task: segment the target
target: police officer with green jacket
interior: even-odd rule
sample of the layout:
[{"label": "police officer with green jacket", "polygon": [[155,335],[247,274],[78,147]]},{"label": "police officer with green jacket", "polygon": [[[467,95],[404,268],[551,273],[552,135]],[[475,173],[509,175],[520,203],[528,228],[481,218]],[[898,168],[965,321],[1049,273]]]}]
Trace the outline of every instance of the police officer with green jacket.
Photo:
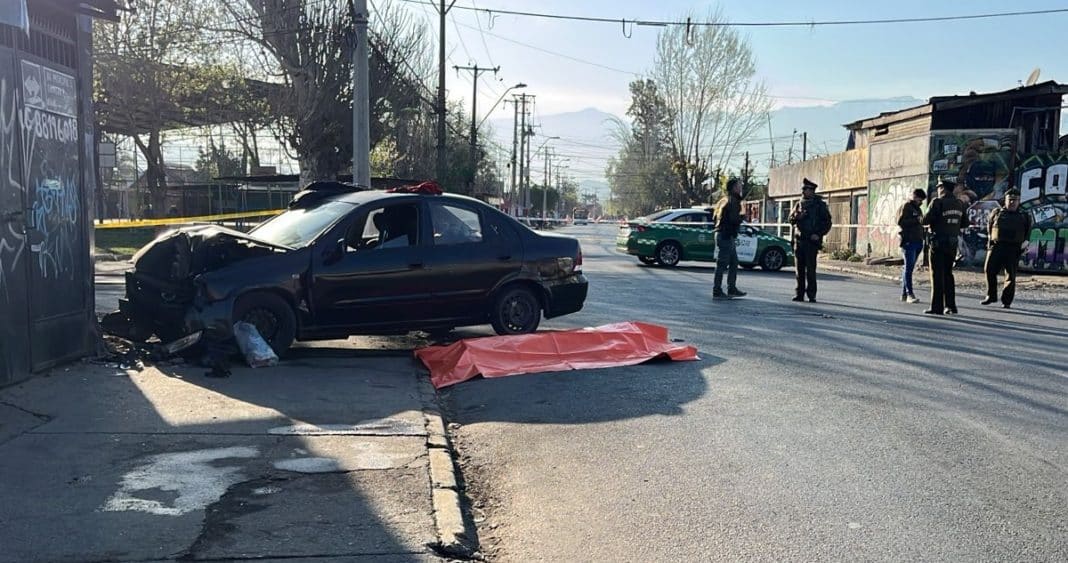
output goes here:
[{"label": "police officer with green jacket", "polygon": [[832,226],[832,218],[826,203],[816,192],[817,184],[804,177],[802,188],[802,199],[796,204],[788,218],[789,223],[794,226],[792,240],[796,263],[796,286],[793,301],[801,302],[807,294],[809,302],[816,302],[817,284],[816,268],[817,262],[817,255],[822,246],[823,237],[828,234]]},{"label": "police officer with green jacket", "polygon": [[982,306],[997,302],[997,276],[1002,269],[1006,270],[1007,280],[1001,295],[1001,303],[1004,308],[1009,308],[1014,298],[1017,268],[1022,251],[1022,245],[1028,238],[1032,225],[1031,216],[1020,209],[1020,193],[1013,188],[1005,193],[1005,205],[992,211],[988,220],[988,251],[983,269],[987,278],[987,297],[981,301]]},{"label": "police officer with green jacket", "polygon": [[955,296],[955,282],[953,272],[953,267],[957,256],[959,234],[968,224],[968,220],[965,205],[953,192],[956,185],[956,181],[943,176],[938,185],[938,198],[933,200],[921,222],[929,229],[930,266],[932,282],[931,307],[923,312],[930,315],[958,314]]}]

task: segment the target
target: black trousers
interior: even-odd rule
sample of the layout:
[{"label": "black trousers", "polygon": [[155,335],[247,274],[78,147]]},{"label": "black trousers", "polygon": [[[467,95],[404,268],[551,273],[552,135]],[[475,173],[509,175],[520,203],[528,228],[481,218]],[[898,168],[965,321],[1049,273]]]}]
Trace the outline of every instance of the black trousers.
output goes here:
[{"label": "black trousers", "polygon": [[795,297],[802,297],[806,295],[810,299],[815,299],[817,291],[817,278],[816,274],[817,256],[819,248],[816,245],[798,241],[794,241],[794,249],[796,264],[796,280]]},{"label": "black trousers", "polygon": [[929,256],[932,286],[931,299],[931,310],[940,313],[947,309],[953,310],[957,309],[955,298],[955,281],[953,273],[953,268],[957,254],[957,249],[955,245],[946,245],[937,247],[931,247]]},{"label": "black trousers", "polygon": [[1005,305],[1010,305],[1014,301],[1016,277],[1020,254],[1019,246],[994,244],[990,249],[987,254],[984,266],[984,270],[987,280],[987,295],[992,300],[997,300],[997,288],[998,282],[997,277],[1001,270],[1005,270],[1007,278],[1001,297],[1001,302]]}]

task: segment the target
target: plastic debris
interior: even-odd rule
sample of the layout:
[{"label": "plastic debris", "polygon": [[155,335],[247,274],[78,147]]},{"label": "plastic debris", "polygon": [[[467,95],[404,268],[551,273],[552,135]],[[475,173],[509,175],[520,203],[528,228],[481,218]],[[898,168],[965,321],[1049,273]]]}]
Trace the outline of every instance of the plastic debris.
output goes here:
[{"label": "plastic debris", "polygon": [[235,339],[249,366],[253,368],[276,366],[279,359],[273,350],[260,334],[254,325],[246,322],[236,322],[233,327]]}]

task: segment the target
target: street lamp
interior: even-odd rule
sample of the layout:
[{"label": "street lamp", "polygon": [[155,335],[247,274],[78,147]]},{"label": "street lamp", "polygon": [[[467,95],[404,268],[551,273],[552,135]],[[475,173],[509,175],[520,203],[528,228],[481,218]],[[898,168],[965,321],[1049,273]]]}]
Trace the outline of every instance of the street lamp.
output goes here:
[{"label": "street lamp", "polygon": [[476,125],[476,129],[480,128],[483,123],[485,122],[507,94],[512,90],[526,88],[528,84],[522,83],[518,83],[506,89],[487,113],[485,117]]}]

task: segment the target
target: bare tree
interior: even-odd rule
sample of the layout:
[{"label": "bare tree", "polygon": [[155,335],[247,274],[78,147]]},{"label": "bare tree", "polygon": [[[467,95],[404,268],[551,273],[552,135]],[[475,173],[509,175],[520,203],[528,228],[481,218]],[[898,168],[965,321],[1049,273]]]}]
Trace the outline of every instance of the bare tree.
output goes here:
[{"label": "bare tree", "polygon": [[195,124],[193,105],[198,109],[213,105],[209,98],[219,93],[218,86],[229,72],[217,64],[219,46],[205,40],[199,31],[217,16],[214,8],[197,0],[131,0],[128,5],[132,10],[122,12],[119,23],[94,21],[94,98],[98,120],[103,130],[131,136],[146,161],[146,182],[153,206],[161,210],[166,197],[167,179],[162,144],[164,131],[178,126]]},{"label": "bare tree", "polygon": [[[748,40],[731,27],[722,25],[690,26],[674,26],[663,29],[658,38],[656,63],[651,74],[673,117],[669,137],[673,154],[673,168],[682,189],[694,204],[710,201],[712,187],[705,184],[717,171],[726,170],[742,152],[741,144],[755,134],[764,124],[771,104],[763,84],[755,80],[755,62]],[[710,13],[706,22],[723,24],[727,21],[718,10]]]},{"label": "bare tree", "polygon": [[[243,3],[224,2],[231,20],[215,30],[244,37],[261,47],[270,59],[269,69],[287,86],[275,104],[275,111],[281,118],[279,129],[280,139],[295,152],[301,166],[302,181],[331,178],[351,163],[352,124],[351,111],[352,98],[351,61],[355,29],[351,2],[324,2],[320,0],[247,0]],[[372,19],[370,85],[372,147],[387,134],[404,108],[419,106],[420,85],[413,73],[397,72],[425,59],[424,33],[420,26],[412,22],[403,11],[390,9],[387,2]]]}]

